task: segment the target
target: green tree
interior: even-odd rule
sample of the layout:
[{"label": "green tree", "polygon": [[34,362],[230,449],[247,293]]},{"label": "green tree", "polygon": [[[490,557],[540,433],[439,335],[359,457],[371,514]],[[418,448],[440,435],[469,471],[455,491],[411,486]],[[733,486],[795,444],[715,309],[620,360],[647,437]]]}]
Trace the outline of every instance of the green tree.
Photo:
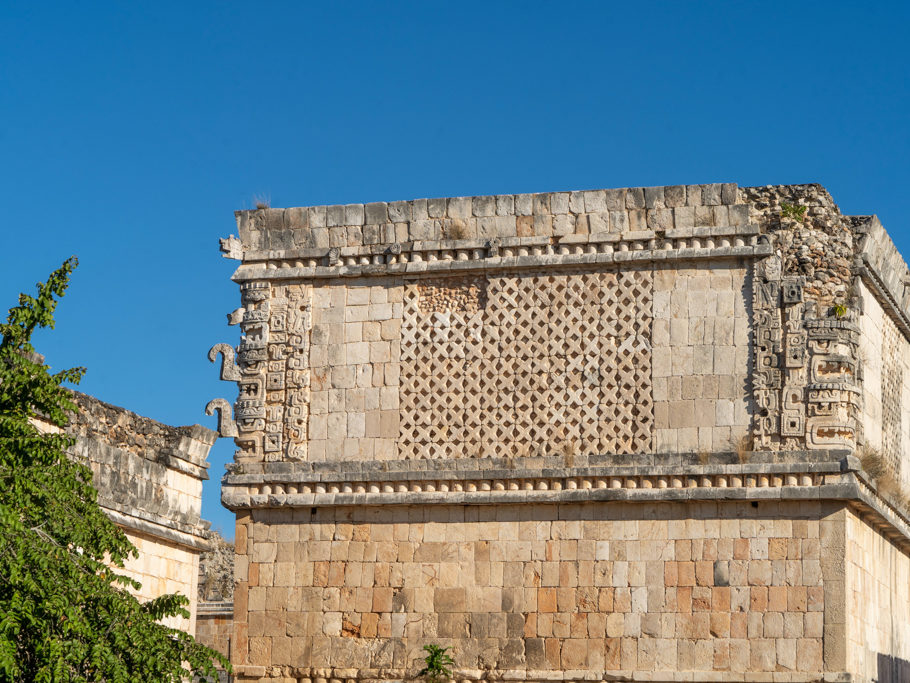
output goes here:
[{"label": "green tree", "polygon": [[178,682],[190,673],[206,676],[215,675],[214,660],[229,666],[220,654],[195,642],[189,634],[156,623],[163,618],[178,615],[188,617],[186,597],[174,594],[142,603],[127,590],[140,585],[120,572],[126,560],[139,554],[122,531],[109,520],[99,506],[90,468],[66,455],[75,440],[64,433],[44,433],[35,426],[36,417],[63,429],[76,408],[64,383],[79,383],[85,368],[77,368],[51,373],[35,353],[30,340],[37,327],[54,327],[53,312],[78,261],[73,256],[37,287],[37,296],[19,295],[19,305],[10,309],[6,324],[0,324],[0,563],[0,682],[24,681],[121,682]]}]

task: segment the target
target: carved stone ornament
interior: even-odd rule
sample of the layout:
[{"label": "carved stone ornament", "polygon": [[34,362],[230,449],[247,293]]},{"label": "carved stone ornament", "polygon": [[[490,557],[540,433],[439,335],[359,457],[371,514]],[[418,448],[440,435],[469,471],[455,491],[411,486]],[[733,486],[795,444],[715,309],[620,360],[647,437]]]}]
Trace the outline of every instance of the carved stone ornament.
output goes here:
[{"label": "carved stone ornament", "polygon": [[243,253],[241,240],[232,235],[228,237],[219,239],[219,245],[224,258],[239,260],[243,259]]},{"label": "carved stone ornament", "polygon": [[215,362],[218,355],[221,354],[222,358],[222,362],[220,374],[220,379],[227,381],[238,381],[242,377],[239,369],[235,363],[235,351],[233,347],[225,343],[218,343],[211,348],[208,353],[208,357],[211,362]]},{"label": "carved stone ornament", "polygon": [[212,400],[205,406],[205,414],[211,416],[218,412],[218,430],[219,436],[229,438],[237,436],[237,427],[231,416],[231,405],[225,398],[217,398]]}]

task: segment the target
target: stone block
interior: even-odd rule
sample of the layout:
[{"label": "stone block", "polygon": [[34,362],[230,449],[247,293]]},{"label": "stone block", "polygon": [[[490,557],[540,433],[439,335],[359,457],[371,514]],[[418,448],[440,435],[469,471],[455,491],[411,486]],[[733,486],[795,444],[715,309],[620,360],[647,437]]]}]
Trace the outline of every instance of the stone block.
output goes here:
[{"label": "stone block", "polygon": [[625,193],[625,208],[630,210],[643,209],[645,208],[644,188],[628,188]]},{"label": "stone block", "polygon": [[665,201],[665,189],[662,185],[655,187],[645,187],[644,190],[645,208],[649,209],[664,209],[668,206]]}]

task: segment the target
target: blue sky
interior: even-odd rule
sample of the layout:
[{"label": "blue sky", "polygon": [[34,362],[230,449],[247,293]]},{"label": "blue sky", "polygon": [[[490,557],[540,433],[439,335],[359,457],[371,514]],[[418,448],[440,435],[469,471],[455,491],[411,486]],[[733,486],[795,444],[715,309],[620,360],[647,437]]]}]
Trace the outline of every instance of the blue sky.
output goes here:
[{"label": "blue sky", "polygon": [[[234,231],[232,212],[265,195],[277,207],[446,196],[710,182],[746,185],[820,182],[847,213],[877,213],[905,254],[910,253],[905,203],[910,177],[908,123],[909,4],[824,2],[488,3],[251,3],[247,2],[65,3],[4,2],[0,9],[0,193],[5,248],[0,253],[0,310],[73,253],[82,261],[58,313],[56,331],[40,333],[36,343],[53,367],[88,366],[82,390],[170,424],[215,424],[201,412],[209,398],[235,395],[204,357],[212,343],[239,340],[224,315],[240,304],[231,261],[221,260],[216,240]],[[234,517],[220,506],[218,484],[234,445],[222,439],[213,450],[202,513],[231,537]]]}]

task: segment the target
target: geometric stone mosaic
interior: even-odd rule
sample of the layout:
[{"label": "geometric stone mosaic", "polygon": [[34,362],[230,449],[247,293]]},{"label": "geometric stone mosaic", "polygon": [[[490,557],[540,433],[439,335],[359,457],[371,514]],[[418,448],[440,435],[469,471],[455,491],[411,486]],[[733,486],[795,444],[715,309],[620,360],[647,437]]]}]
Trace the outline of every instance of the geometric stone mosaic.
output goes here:
[{"label": "geometric stone mosaic", "polygon": [[902,442],[901,425],[902,416],[901,395],[903,384],[903,369],[901,359],[901,352],[903,341],[901,334],[891,319],[885,315],[883,329],[881,355],[882,359],[881,378],[882,432],[882,453],[886,460],[889,468],[896,477],[900,476],[901,442]]},{"label": "geometric stone mosaic", "polygon": [[576,270],[557,272],[503,272],[487,277],[425,279],[406,285],[401,336],[400,432],[399,453],[403,458],[511,457],[579,452],[628,454],[652,451],[654,417],[651,384],[652,270],[596,272]]}]

